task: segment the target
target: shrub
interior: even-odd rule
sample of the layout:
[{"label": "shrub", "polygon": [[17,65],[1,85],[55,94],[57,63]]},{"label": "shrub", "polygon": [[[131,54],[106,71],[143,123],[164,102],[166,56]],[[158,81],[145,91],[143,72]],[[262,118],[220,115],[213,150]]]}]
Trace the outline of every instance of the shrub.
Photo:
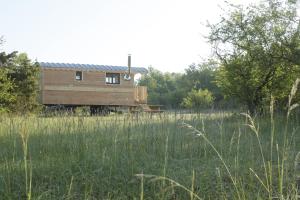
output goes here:
[{"label": "shrub", "polygon": [[208,108],[213,104],[214,100],[212,93],[208,90],[207,89],[201,90],[202,89],[198,90],[193,89],[188,93],[187,97],[184,98],[181,104],[183,107],[193,109],[199,109]]}]

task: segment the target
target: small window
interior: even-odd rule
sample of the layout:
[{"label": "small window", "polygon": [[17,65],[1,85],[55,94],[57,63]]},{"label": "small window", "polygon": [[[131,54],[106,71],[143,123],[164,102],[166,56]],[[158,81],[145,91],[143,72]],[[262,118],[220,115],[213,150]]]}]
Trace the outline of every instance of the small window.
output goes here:
[{"label": "small window", "polygon": [[80,80],[81,82],[82,78],[82,71],[76,71],[76,75],[75,78],[76,80]]},{"label": "small window", "polygon": [[120,74],[118,73],[106,73],[106,84],[120,84]]}]

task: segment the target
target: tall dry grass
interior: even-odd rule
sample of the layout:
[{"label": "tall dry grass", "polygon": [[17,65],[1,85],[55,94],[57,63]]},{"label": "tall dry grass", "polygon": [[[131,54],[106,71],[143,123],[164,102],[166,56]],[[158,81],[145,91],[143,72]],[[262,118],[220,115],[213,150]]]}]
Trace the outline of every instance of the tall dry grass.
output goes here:
[{"label": "tall dry grass", "polygon": [[291,92],[289,104],[289,112],[284,116],[273,113],[272,102],[270,108],[271,113],[270,117],[259,117],[253,118],[247,114],[240,115],[227,112],[185,114],[175,113],[165,113],[155,116],[144,114],[138,116],[132,115],[114,115],[103,117],[78,117],[66,116],[46,118],[2,117],[0,121],[0,197],[6,199],[186,199],[297,199],[297,165],[295,159],[297,154],[300,150],[299,111],[293,102],[293,92]]}]

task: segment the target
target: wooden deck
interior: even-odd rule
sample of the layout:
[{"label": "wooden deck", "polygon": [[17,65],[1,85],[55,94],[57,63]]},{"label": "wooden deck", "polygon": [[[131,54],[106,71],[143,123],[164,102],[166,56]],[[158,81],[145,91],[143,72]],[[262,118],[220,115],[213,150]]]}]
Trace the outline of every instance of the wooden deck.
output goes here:
[{"label": "wooden deck", "polygon": [[140,104],[139,106],[131,110],[131,112],[137,113],[141,112],[152,113],[161,113],[165,111],[163,110],[161,110],[162,105],[154,105]]}]

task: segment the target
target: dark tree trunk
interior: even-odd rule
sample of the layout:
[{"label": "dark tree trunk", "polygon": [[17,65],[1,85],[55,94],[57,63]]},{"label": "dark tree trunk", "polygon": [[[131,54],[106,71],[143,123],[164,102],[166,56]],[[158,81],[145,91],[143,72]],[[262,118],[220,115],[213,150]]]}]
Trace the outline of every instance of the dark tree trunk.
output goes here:
[{"label": "dark tree trunk", "polygon": [[256,116],[254,115],[260,114],[258,115],[262,114],[261,103],[262,101],[258,98],[255,99],[251,101],[247,102],[247,106],[249,113],[252,116]]},{"label": "dark tree trunk", "polygon": [[253,116],[256,114],[256,106],[252,103],[254,102],[248,102],[247,105],[248,110],[250,115]]}]

